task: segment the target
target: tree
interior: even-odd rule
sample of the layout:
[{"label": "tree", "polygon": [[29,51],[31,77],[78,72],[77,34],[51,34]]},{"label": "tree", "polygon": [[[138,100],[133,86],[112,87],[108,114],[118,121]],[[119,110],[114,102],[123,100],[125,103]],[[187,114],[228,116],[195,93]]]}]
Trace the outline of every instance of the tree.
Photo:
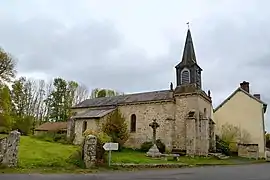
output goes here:
[{"label": "tree", "polygon": [[46,100],[47,102],[47,106],[51,107],[50,108],[50,111],[48,115],[50,120],[58,122],[59,121],[66,121],[66,113],[64,101],[65,101],[67,88],[67,83],[64,79],[60,78],[55,78],[53,82],[54,89],[53,90]]},{"label": "tree", "polygon": [[91,93],[91,98],[95,98],[106,97],[110,97],[117,96],[122,94],[124,94],[117,91],[109,89],[103,89],[95,88],[97,89],[93,89]]},{"label": "tree", "polygon": [[0,82],[3,81],[5,81],[10,82],[12,78],[16,77],[15,76],[16,71],[15,70],[15,61],[11,55],[6,52],[1,48],[0,49]]},{"label": "tree", "polygon": [[12,115],[11,117],[12,107],[11,102],[10,91],[8,87],[8,86],[5,85],[0,87],[0,127],[3,127],[0,130],[2,132],[9,132],[11,130],[12,126]]},{"label": "tree", "polygon": [[239,143],[249,143],[250,141],[250,134],[245,130],[231,124],[225,123],[227,124],[222,125],[220,135],[220,139],[225,142],[229,144],[232,151],[235,151],[236,149],[236,144]]},{"label": "tree", "polygon": [[102,89],[98,91],[97,96],[98,97],[106,97],[107,95],[107,91],[104,89]]},{"label": "tree", "polygon": [[75,93],[73,101],[73,103],[71,104],[75,105],[87,99],[88,97],[89,99],[89,92],[86,86],[82,85],[79,85],[76,90]]},{"label": "tree", "polygon": [[61,121],[67,121],[71,114],[71,108],[77,100],[82,98],[84,97],[80,97],[85,94],[78,94],[77,91],[79,86],[77,82],[73,81],[67,81],[61,78],[55,78],[53,82],[53,88],[51,92],[45,100],[48,111],[47,110],[48,114],[49,120],[58,122]]},{"label": "tree", "polygon": [[30,134],[32,129],[34,129],[35,123],[35,108],[36,104],[35,91],[34,82],[30,80],[28,80],[24,77],[21,77],[17,80],[15,80],[12,86],[11,96],[12,98],[12,116],[14,120],[12,129],[18,129],[21,133],[25,135]]},{"label": "tree", "polygon": [[79,86],[77,82],[73,81],[69,81],[67,84],[67,89],[65,94],[64,105],[64,109],[66,110],[65,115],[66,117],[64,118],[68,119],[71,115],[71,108],[74,104],[73,103],[75,98],[75,94],[77,89]]},{"label": "tree", "polygon": [[122,115],[118,108],[110,114],[109,113],[107,120],[106,118],[106,122],[102,125],[102,131],[104,132],[111,137],[113,142],[115,142],[119,143],[120,149],[128,139],[129,138],[129,134],[127,125],[125,119]]}]

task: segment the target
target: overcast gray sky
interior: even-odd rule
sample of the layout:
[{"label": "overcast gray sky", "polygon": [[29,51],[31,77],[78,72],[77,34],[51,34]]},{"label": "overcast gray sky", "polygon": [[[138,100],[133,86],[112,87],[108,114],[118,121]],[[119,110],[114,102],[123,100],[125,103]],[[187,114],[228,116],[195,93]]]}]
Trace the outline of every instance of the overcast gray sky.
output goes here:
[{"label": "overcast gray sky", "polygon": [[[91,0],[0,0],[0,46],[11,53],[19,60],[18,65],[19,75],[30,77],[48,79],[58,76],[85,84],[90,88],[109,88],[128,93],[164,89],[168,89],[171,81],[175,84],[175,71],[174,67],[181,59],[187,28],[186,22],[190,22],[198,63],[203,69],[203,86],[205,90],[211,89],[215,107],[239,86],[240,82],[244,80],[249,81],[252,93],[261,93],[264,101],[270,104],[270,84],[267,80],[270,75],[270,14],[269,10],[270,2],[266,0],[222,0],[218,1],[210,0]],[[267,116],[267,129],[270,130],[270,117]]]}]

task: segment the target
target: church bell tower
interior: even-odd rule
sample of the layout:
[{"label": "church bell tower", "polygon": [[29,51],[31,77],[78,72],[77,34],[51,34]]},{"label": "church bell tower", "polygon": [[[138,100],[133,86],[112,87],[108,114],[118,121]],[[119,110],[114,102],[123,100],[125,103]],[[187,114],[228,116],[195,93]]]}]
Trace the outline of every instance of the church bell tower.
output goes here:
[{"label": "church bell tower", "polygon": [[200,67],[197,63],[194,47],[191,34],[189,27],[188,29],[183,54],[181,62],[175,67],[176,69],[176,73],[177,87],[184,85],[193,85],[197,88],[195,89],[202,89],[201,74],[202,69]]}]

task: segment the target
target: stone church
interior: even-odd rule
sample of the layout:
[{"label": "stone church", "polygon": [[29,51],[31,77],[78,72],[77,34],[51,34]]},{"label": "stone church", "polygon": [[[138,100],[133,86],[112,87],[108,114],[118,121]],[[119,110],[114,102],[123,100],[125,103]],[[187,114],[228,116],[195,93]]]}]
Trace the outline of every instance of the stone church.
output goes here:
[{"label": "stone church", "polygon": [[72,108],[74,115],[68,122],[68,136],[75,133],[74,145],[82,142],[82,134],[86,129],[90,129],[98,131],[108,115],[118,108],[127,121],[128,126],[130,133],[130,137],[124,146],[138,149],[143,142],[152,140],[152,128],[148,125],[155,119],[160,126],[157,130],[156,138],[161,140],[169,151],[175,149],[185,152],[190,155],[207,155],[210,150],[215,148],[215,141],[214,128],[215,124],[213,120],[213,110],[210,92],[206,93],[202,88],[202,69],[199,65],[196,58],[191,33],[188,28],[182,59],[175,67],[177,80],[175,89],[172,83],[168,89],[164,90],[131,94],[121,95],[113,97],[105,97],[92,99],[88,99],[78,104]]}]

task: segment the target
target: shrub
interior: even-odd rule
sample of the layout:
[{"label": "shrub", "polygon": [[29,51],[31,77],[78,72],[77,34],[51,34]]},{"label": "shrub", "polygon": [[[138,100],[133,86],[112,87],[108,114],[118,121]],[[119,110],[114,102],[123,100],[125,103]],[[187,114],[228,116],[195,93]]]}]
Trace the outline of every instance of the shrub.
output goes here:
[{"label": "shrub", "polygon": [[124,144],[124,143],[128,140],[129,136],[128,128],[125,119],[120,112],[119,109],[117,109],[111,113],[104,124],[102,126],[102,131],[104,132],[111,137],[112,141],[112,142],[119,143],[119,149],[120,151]]},{"label": "shrub", "polygon": [[219,138],[220,137],[216,135],[216,152],[224,154],[228,156],[231,154],[230,149],[229,143],[226,142]]},{"label": "shrub", "polygon": [[33,137],[44,141],[51,142],[56,142],[64,144],[69,144],[69,141],[67,139],[66,134],[60,134],[53,132],[45,132],[37,135],[33,135],[35,136]]},{"label": "shrub", "polygon": [[103,132],[97,132],[89,129],[87,130],[83,133],[84,138],[85,137],[89,135],[93,135],[97,137],[100,141],[102,144],[103,142],[103,144],[111,141],[111,137],[105,133]]},{"label": "shrub", "polygon": [[[153,145],[152,141],[146,141],[148,142],[144,142],[141,146],[140,150],[143,152],[147,152]],[[166,151],[166,147],[164,143],[159,139],[155,141],[157,142],[156,143],[157,147],[161,153],[164,153]]]},{"label": "shrub", "polygon": [[17,116],[14,117],[15,119],[12,129],[18,129],[21,134],[23,135],[27,135],[31,134],[31,131],[33,127],[34,117],[30,116],[21,117]]}]

